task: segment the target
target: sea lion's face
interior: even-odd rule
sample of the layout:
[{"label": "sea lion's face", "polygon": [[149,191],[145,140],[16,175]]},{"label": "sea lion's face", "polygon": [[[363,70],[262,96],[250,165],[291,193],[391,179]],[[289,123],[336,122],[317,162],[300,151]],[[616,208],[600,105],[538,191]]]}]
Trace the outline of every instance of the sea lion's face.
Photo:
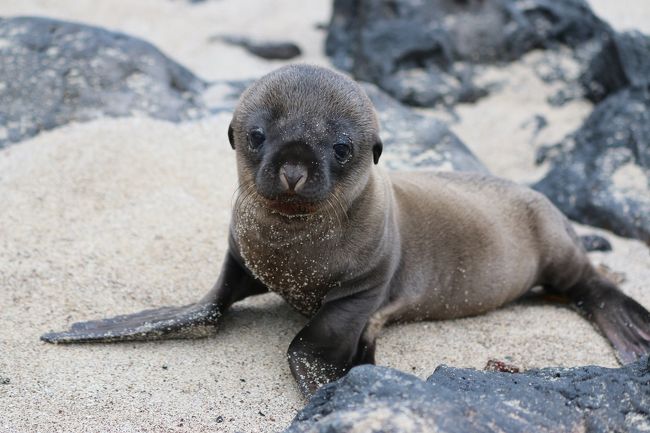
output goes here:
[{"label": "sea lion's face", "polygon": [[366,183],[371,165],[378,160],[381,150],[374,110],[366,95],[354,82],[339,74],[326,69],[307,66],[292,66],[283,68],[260,79],[245,92],[235,113],[229,131],[230,142],[237,153],[240,188],[254,194],[259,202],[272,212],[287,216],[312,214],[328,206],[344,206],[350,204]]}]

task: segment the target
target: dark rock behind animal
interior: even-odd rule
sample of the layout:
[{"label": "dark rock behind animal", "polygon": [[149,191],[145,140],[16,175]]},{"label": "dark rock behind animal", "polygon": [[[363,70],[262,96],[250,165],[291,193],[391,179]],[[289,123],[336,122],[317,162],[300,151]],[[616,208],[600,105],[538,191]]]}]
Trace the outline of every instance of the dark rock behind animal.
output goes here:
[{"label": "dark rock behind animal", "polygon": [[579,236],[585,250],[590,251],[598,251],[605,252],[612,251],[612,246],[610,242],[605,238],[598,235],[593,234],[591,235]]},{"label": "dark rock behind animal", "polygon": [[413,109],[402,104],[382,91],[375,85],[367,83],[362,83],[363,88],[370,98],[376,109],[381,127],[380,134],[385,148],[382,160],[390,170],[412,170],[423,169],[427,170],[468,171],[484,173],[489,172],[476,157],[444,123],[433,118],[418,113]]},{"label": "dark rock behind animal", "polygon": [[457,102],[471,102],[487,94],[487,90],[473,84],[472,65],[500,61],[512,61],[534,48],[551,48],[562,44],[573,47],[609,32],[609,26],[596,17],[584,0],[433,0],[422,2],[395,0],[377,2],[372,0],[335,0],[326,46],[326,51],[336,66],[351,73],[356,79],[373,82],[396,98],[409,104],[421,106],[432,106],[440,103],[451,105]]},{"label": "dark rock behind animal", "polygon": [[580,80],[586,97],[598,104],[581,128],[558,145],[542,148],[538,161],[551,160],[551,171],[533,187],[547,195],[563,212],[576,221],[608,229],[622,236],[638,238],[650,245],[650,37],[637,32],[613,33],[603,39],[600,49],[594,54]]},{"label": "dark rock behind animal", "polygon": [[650,37],[638,32],[627,32],[625,33],[615,33],[605,39],[599,52],[594,55],[589,65],[580,80],[585,90],[586,95],[592,102],[598,102],[624,88],[631,87],[638,89],[650,89]]},{"label": "dark rock behind animal", "polygon": [[185,68],[171,60],[151,44],[136,38],[90,26],[44,18],[22,17],[0,20],[0,99],[0,148],[72,121],[85,121],[106,116],[124,116],[140,113],[164,120],[178,121],[199,116],[204,108],[199,97],[207,84]]},{"label": "dark rock behind animal", "polygon": [[292,42],[284,41],[257,41],[249,38],[237,36],[225,36],[215,35],[208,40],[212,41],[220,41],[235,46],[239,46],[245,49],[250,53],[259,57],[269,60],[289,60],[301,55],[302,51],[299,46]]},{"label": "dark rock behind animal", "polygon": [[339,433],[356,431],[394,433],[438,432],[443,433],[488,432],[571,432],[582,431],[590,433],[621,432],[643,432],[650,426],[650,365],[647,357],[631,365],[616,369],[592,366],[569,369],[550,368],[519,373],[484,372],[440,366],[425,382],[413,376],[392,369],[372,366],[357,367],[341,380],[321,388],[284,433]]},{"label": "dark rock behind animal", "polygon": [[565,141],[566,149],[552,159],[551,168],[547,175],[532,187],[548,196],[569,218],[579,222],[608,229],[622,236],[638,238],[650,245],[650,89],[628,87],[609,97],[598,105],[580,129]]}]

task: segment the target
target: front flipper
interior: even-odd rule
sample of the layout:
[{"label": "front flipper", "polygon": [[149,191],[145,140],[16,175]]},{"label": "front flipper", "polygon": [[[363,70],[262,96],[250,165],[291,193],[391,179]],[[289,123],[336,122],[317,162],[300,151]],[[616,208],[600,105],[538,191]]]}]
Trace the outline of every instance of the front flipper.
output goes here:
[{"label": "front flipper", "polygon": [[201,338],[215,333],[217,321],[221,314],[218,307],[213,304],[202,304],[198,303],[182,307],[166,307],[142,311],[137,313],[98,320],[74,323],[68,331],[47,333],[41,336],[41,340],[52,343],[118,342],[123,341],[185,338]]},{"label": "front flipper", "polygon": [[618,358],[623,364],[631,363],[650,352],[650,312],[637,302],[623,293],[612,283],[600,276],[595,276],[585,282],[577,284],[569,294],[581,312],[598,327],[614,348]]},{"label": "front flipper", "polygon": [[371,314],[376,310],[377,298],[370,291],[324,304],[306,326],[298,334],[291,343],[287,354],[292,374],[304,396],[309,397],[321,386],[342,377],[355,365],[374,363],[374,350],[376,333],[365,333]]},{"label": "front flipper", "polygon": [[248,296],[266,292],[267,288],[260,282],[252,277],[232,254],[228,252],[218,281],[208,295],[197,303],[181,307],[166,307],[148,310],[132,314],[97,320],[75,323],[67,331],[47,333],[41,336],[41,340],[51,343],[79,343],[169,339],[205,337],[215,333],[218,320],[231,304]]}]

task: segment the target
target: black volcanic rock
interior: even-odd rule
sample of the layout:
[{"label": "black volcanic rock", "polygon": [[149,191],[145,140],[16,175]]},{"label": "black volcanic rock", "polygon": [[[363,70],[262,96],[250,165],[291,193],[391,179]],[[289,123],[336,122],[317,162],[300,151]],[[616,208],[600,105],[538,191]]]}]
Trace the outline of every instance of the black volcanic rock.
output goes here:
[{"label": "black volcanic rock", "polygon": [[170,121],[179,121],[201,116],[204,109],[200,96],[207,84],[187,69],[173,61],[151,44],[136,38],[96,27],[44,18],[22,17],[0,19],[0,125],[0,148],[72,121],[86,121],[104,116],[124,116],[139,113]]},{"label": "black volcanic rock", "polygon": [[210,41],[221,41],[228,44],[241,47],[245,49],[250,53],[259,57],[269,60],[289,60],[301,55],[302,51],[298,45],[292,42],[284,41],[259,41],[244,37],[234,36],[217,36],[210,37]]},{"label": "black volcanic rock", "polygon": [[377,111],[380,124],[380,133],[384,146],[382,161],[390,170],[412,170],[417,169],[455,171],[470,171],[484,173],[489,172],[474,155],[444,123],[434,118],[423,115],[393,99],[373,84],[362,83],[363,88],[370,98]]},{"label": "black volcanic rock", "polygon": [[650,87],[650,37],[639,32],[615,33],[607,38],[600,50],[592,59],[581,79],[587,97],[594,102],[598,102],[610,95],[626,87],[632,87],[640,89],[646,89]]},{"label": "black volcanic rock", "polygon": [[551,159],[551,170],[533,187],[548,196],[563,212],[576,221],[608,229],[620,235],[640,239],[650,245],[650,37],[637,32],[611,34],[605,38],[599,50],[593,56],[580,80],[585,94],[589,99],[598,104],[581,128],[558,145],[543,147],[538,160]]},{"label": "black volcanic rock", "polygon": [[622,236],[638,238],[650,245],[650,89],[628,87],[609,97],[598,105],[580,129],[565,141],[563,150],[551,160],[551,168],[545,177],[532,187],[543,193],[570,218],[579,222],[607,229]]},{"label": "black volcanic rock", "polygon": [[609,26],[595,16],[584,0],[432,0],[417,2],[410,0],[335,0],[326,46],[326,51],[336,66],[351,73],[356,79],[372,82],[403,102],[416,106],[451,105],[457,102],[471,102],[487,94],[487,90],[474,85],[472,65],[485,63],[514,60],[534,48],[550,48],[562,45],[573,47],[610,32]]},{"label": "black volcanic rock", "polygon": [[592,234],[590,235],[585,235],[579,237],[584,248],[587,252],[598,251],[607,252],[613,250],[611,243],[605,238],[598,235]]},{"label": "black volcanic rock", "polygon": [[440,433],[493,432],[508,433],[533,432],[640,433],[650,427],[650,365],[647,357],[631,365],[615,369],[592,366],[575,368],[549,368],[518,373],[489,372],[440,366],[425,382],[411,375],[387,368],[366,365],[354,368],[343,379],[321,388],[298,414],[285,433],[333,433],[356,432],[409,433],[435,432]]}]

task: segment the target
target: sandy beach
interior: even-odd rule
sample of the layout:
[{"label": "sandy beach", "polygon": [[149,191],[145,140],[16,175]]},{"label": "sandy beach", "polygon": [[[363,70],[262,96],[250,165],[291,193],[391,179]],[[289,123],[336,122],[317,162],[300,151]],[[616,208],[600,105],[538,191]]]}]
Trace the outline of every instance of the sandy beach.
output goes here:
[{"label": "sandy beach", "polygon": [[[227,140],[228,114],[177,124],[144,118],[105,119],[61,127],[0,151],[0,384],[0,410],[0,432],[281,432],[305,403],[293,382],[285,356],[289,343],[307,320],[272,293],[239,302],[223,320],[217,335],[206,339],[106,345],[54,346],[38,341],[43,332],[62,329],[75,322],[166,305],[181,305],[197,300],[215,283],[227,247],[226,238],[236,182],[235,159]],[[209,1],[195,5],[182,1],[84,1],[4,0],[0,5],[0,16],[39,15],[98,25],[144,38],[206,80],[255,78],[285,63],[257,59],[239,48],[207,40],[217,33],[296,41],[305,52],[299,61],[329,65],[322,48],[326,32],[315,27],[329,20],[330,1]],[[613,367],[619,365],[607,341],[587,322],[567,306],[550,305],[538,300],[524,300],[483,316],[451,321],[399,325],[388,328],[378,340],[377,362],[425,378],[440,364],[482,369],[490,358],[502,359],[524,368],[594,364]],[[586,101],[574,101],[557,110],[545,101],[555,90],[541,82],[527,66],[540,54],[533,52],[515,65],[485,70],[485,79],[509,79],[502,91],[475,104],[458,107],[460,121],[449,125],[493,173],[524,183],[539,179],[546,168],[532,164],[537,146],[553,143],[578,127],[592,108]],[[623,290],[650,309],[650,251],[645,244],[590,227],[576,226],[580,233],[600,233],[613,243],[613,253],[590,253],[592,260],[624,275]],[[594,10],[618,29],[638,29],[650,33],[650,4],[645,0],[625,1],[625,11],[609,0],[593,1]],[[535,138],[524,124],[536,113],[547,115],[550,126]]]}]

